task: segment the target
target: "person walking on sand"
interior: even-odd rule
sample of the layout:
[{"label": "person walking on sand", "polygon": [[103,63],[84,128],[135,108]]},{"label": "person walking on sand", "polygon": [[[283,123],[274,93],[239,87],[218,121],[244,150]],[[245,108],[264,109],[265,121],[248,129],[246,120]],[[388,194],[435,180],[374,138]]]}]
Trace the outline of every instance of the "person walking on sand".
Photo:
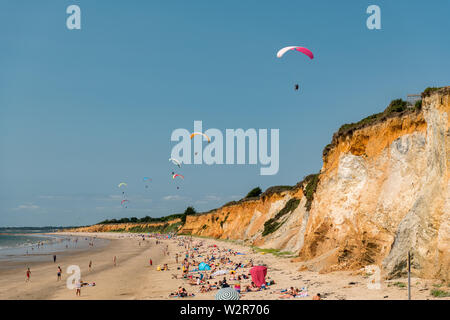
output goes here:
[{"label": "person walking on sand", "polygon": [[60,267],[61,266],[58,266],[57,277],[57,281],[60,281],[61,279],[61,275],[62,271]]},{"label": "person walking on sand", "polygon": [[113,261],[113,265],[116,266],[117,259],[116,256],[114,256]]},{"label": "person walking on sand", "polygon": [[76,282],[76,296],[81,296],[81,292],[82,280],[80,279],[79,278]]},{"label": "person walking on sand", "polygon": [[89,273],[91,271],[92,267],[92,262],[90,259],[89,266]]},{"label": "person walking on sand", "polygon": [[55,264],[56,261],[56,255],[53,255],[53,260]]},{"label": "person walking on sand", "polygon": [[152,259],[149,260],[150,266],[152,266]]},{"label": "person walking on sand", "polygon": [[26,274],[26,278],[27,276],[26,281],[27,282],[31,281],[30,280],[31,273],[30,268],[28,268]]}]

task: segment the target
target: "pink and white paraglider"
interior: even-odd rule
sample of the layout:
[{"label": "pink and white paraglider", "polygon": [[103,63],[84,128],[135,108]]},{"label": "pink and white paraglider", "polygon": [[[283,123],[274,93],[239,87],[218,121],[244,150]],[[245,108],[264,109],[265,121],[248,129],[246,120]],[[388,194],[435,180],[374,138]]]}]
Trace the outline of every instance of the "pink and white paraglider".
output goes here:
[{"label": "pink and white paraglider", "polygon": [[302,53],[306,55],[311,59],[315,58],[314,57],[313,53],[308,48],[296,46],[289,46],[281,49],[277,52],[277,57],[280,58],[287,52],[290,51],[297,51]]}]

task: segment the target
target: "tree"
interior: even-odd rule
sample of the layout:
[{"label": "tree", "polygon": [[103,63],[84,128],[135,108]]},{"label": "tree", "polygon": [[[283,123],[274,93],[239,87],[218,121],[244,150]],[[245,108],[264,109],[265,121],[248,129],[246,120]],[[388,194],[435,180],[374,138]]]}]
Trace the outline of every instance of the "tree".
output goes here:
[{"label": "tree", "polygon": [[196,214],[196,210],[192,207],[190,206],[188,207],[187,207],[186,211],[185,209],[184,215],[191,215]]},{"label": "tree", "polygon": [[257,187],[253,189],[249,192],[245,198],[258,197],[261,195],[262,191],[260,187]]},{"label": "tree", "polygon": [[186,221],[186,217],[189,215],[193,215],[196,214],[196,210],[193,207],[189,206],[185,211],[182,217],[181,216],[181,221],[183,225],[184,225]]}]

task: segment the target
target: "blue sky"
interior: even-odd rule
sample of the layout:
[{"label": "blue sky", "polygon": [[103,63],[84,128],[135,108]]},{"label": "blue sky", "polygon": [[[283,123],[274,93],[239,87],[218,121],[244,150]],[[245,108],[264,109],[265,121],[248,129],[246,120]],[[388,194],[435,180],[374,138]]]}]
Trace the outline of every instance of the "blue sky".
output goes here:
[{"label": "blue sky", "polygon": [[[0,36],[2,43],[0,54],[0,226],[86,225],[108,218],[158,216],[181,212],[190,204],[201,212],[242,197],[254,186],[293,185],[306,175],[320,170],[322,150],[340,126],[380,111],[394,98],[404,98],[409,93],[420,93],[425,87],[449,85],[450,56],[448,1],[285,1],[117,1],[49,0],[33,1],[7,0],[0,3]],[[280,130],[280,168],[277,175],[261,177],[258,165],[187,165],[176,171],[186,176],[177,189],[169,174],[175,169],[168,161],[174,143],[170,141],[171,132],[179,127],[193,131],[193,120],[202,120],[204,129],[275,128]],[[79,5],[82,13],[82,30],[66,29],[66,8],[73,3]],[[289,53],[282,59],[276,59],[276,51],[287,45],[304,45],[314,51],[315,59],[311,60],[298,53]],[[368,30],[366,9],[371,3],[381,7],[381,30]],[[121,193],[116,184],[122,181],[128,182],[127,196],[131,202],[126,210],[120,206]],[[145,175],[153,179],[147,190],[141,180]],[[301,92],[292,90],[295,83],[300,83]]]}]

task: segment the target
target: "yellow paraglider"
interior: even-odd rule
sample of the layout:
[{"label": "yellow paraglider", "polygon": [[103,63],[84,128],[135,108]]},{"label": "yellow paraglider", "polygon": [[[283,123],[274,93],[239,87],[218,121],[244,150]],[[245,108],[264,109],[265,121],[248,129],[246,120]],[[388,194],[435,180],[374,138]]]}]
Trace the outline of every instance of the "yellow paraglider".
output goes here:
[{"label": "yellow paraglider", "polygon": [[209,144],[211,141],[209,137],[205,134],[201,132],[195,132],[190,135],[191,140],[194,136],[199,135],[201,135],[205,137],[208,141]]},{"label": "yellow paraglider", "polygon": [[123,186],[127,186],[127,183],[123,182],[121,182],[121,184],[120,182],[118,186],[119,188]]}]

